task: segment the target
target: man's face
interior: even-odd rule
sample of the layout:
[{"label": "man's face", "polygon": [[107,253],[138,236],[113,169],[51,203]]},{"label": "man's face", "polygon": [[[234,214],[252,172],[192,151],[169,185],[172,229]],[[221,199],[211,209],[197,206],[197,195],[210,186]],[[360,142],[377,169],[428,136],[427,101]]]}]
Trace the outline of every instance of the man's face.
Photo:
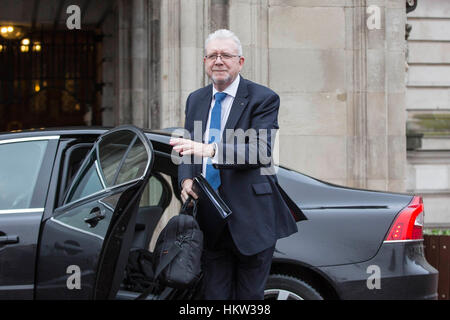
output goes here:
[{"label": "man's face", "polygon": [[206,49],[206,56],[213,55],[223,55],[234,56],[228,59],[220,57],[214,60],[204,58],[205,68],[206,73],[213,82],[216,88],[220,91],[224,90],[227,87],[233,82],[239,73],[243,66],[244,61],[244,57],[238,57],[238,49],[236,43],[231,39],[215,39],[208,42]]}]

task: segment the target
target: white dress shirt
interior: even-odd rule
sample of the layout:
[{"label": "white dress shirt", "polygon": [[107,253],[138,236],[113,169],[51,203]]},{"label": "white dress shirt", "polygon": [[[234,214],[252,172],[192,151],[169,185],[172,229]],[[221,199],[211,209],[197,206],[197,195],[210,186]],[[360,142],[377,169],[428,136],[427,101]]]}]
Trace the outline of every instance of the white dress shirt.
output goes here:
[{"label": "white dress shirt", "polygon": [[[221,103],[221,121],[220,136],[222,137],[226,122],[230,113],[233,102],[237,92],[240,80],[240,74],[236,78],[223,92],[227,94],[227,95]],[[215,102],[215,94],[218,92],[213,85],[212,88],[213,88],[211,105],[209,111],[204,138],[205,143],[208,143],[209,139],[209,129],[211,117],[211,112],[214,106]],[[203,157],[202,170],[203,177],[206,173],[206,166],[208,157]],[[212,159],[212,163],[218,163],[218,153],[217,149],[215,155]]]}]

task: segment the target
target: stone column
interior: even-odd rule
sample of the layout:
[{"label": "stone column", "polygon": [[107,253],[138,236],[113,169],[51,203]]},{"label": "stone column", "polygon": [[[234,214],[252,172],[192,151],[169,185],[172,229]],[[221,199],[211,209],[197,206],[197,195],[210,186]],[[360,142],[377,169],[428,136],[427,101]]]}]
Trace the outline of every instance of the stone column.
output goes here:
[{"label": "stone column", "polygon": [[161,127],[171,127],[180,125],[181,113],[180,114],[181,96],[180,59],[181,58],[180,45],[180,10],[181,0],[166,0],[161,2],[161,91]]},{"label": "stone column", "polygon": [[[348,173],[347,184],[351,186],[380,190],[405,191],[406,142],[405,131],[405,58],[404,45],[405,5],[403,0],[389,1],[354,0],[351,7],[346,7],[346,16],[347,32],[346,36],[347,74],[352,76],[347,79],[347,89],[351,99],[348,105],[348,156],[347,167]],[[367,22],[372,11],[367,11],[368,7],[373,5],[379,8],[381,20],[380,28],[368,28]]]},{"label": "stone column", "polygon": [[148,67],[149,63],[148,58],[148,38],[147,34],[148,30],[148,23],[147,8],[148,0],[131,0],[131,48],[130,52],[131,64],[131,123],[141,128],[147,128],[149,123],[148,110],[148,81],[149,77],[148,72]]},{"label": "stone column", "polygon": [[[161,104],[162,108],[161,115],[161,127],[183,126],[185,105],[186,99],[189,93],[207,84],[209,80],[205,76],[203,64],[203,53],[204,41],[208,35],[211,18],[211,0],[169,0],[161,2]],[[220,15],[220,10],[216,9],[216,14]]]},{"label": "stone column", "polygon": [[142,128],[146,128],[150,126],[151,120],[149,92],[152,84],[150,71],[152,67],[149,50],[151,37],[147,35],[152,32],[149,16],[148,0],[134,0],[130,1],[118,0],[118,41],[117,45],[118,57],[118,67],[116,80],[118,101],[117,105],[116,124],[133,124]]},{"label": "stone column", "polygon": [[205,74],[203,61],[204,51],[204,42],[210,30],[209,26],[212,20],[211,15],[211,0],[202,1],[194,0],[183,0],[181,3],[181,10],[182,14],[180,18],[180,45],[181,55],[180,59],[181,81],[181,102],[179,107],[181,119],[180,125],[184,125],[184,121],[185,103],[188,95],[192,92],[208,84],[207,76]]},{"label": "stone column", "polygon": [[161,101],[161,43],[160,25],[161,15],[161,0],[149,0],[148,11],[149,26],[147,34],[149,47],[148,56],[149,71],[148,72],[148,88],[149,88],[147,97],[148,99],[148,109],[147,113],[149,118],[148,123],[150,128],[161,128],[161,112],[162,108]]},{"label": "stone column", "polygon": [[347,185],[362,188],[367,188],[367,168],[368,146],[367,119],[367,50],[366,11],[365,0],[353,0],[352,5],[345,9],[346,17],[346,67],[347,75],[346,79],[347,95],[349,99],[347,105],[347,168],[348,172],[347,179]]},{"label": "stone column", "polygon": [[103,34],[102,49],[102,55],[101,80],[103,83],[101,98],[102,118],[102,126],[115,126],[115,111],[116,99],[115,74],[117,66],[117,14],[117,9],[116,7],[112,14],[108,15],[101,28]]},{"label": "stone column", "polygon": [[117,59],[118,67],[116,75],[117,99],[115,117],[115,125],[132,123],[131,106],[131,96],[130,92],[131,88],[131,62],[130,55],[131,47],[130,49],[131,37],[131,6],[129,0],[118,0],[118,31],[117,52],[118,50]]},{"label": "stone column", "polygon": [[269,22],[268,18],[269,6],[268,8],[269,0],[230,0],[229,29],[237,34],[241,42],[243,49],[243,54],[246,60],[241,74],[251,80],[267,86],[269,83],[269,35],[268,30]]},{"label": "stone column", "polygon": [[210,12],[209,29],[213,31],[220,29],[228,29],[229,23],[229,0],[208,0],[210,8]]}]

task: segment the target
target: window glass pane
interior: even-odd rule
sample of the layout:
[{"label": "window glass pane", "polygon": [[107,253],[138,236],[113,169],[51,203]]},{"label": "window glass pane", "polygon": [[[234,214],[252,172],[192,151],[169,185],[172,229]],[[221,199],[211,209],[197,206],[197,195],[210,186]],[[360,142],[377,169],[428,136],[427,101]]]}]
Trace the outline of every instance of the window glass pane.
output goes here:
[{"label": "window glass pane", "polygon": [[115,185],[117,185],[139,178],[143,176],[148,160],[147,152],[144,145],[139,138],[137,139],[128,154],[123,165],[120,169],[118,177]]},{"label": "window glass pane", "polygon": [[72,202],[95,193],[103,189],[103,184],[102,186],[100,175],[99,177],[99,172],[96,165],[95,154],[91,154],[91,158],[87,166],[86,166],[77,182],[75,183],[74,187],[71,192],[68,202]]},{"label": "window glass pane", "polygon": [[27,142],[20,142],[4,144],[0,145],[0,210],[11,209],[23,209],[30,208],[33,192],[35,188],[39,172],[45,153],[48,141],[29,141]]},{"label": "window glass pane", "polygon": [[[67,202],[72,202],[81,198],[88,196],[101,190],[133,180],[142,176],[148,162],[148,156],[144,144],[139,140],[134,132],[125,130],[124,130],[105,135],[98,145],[98,153],[96,148],[91,151],[88,163],[84,165],[81,174],[71,189]],[[101,160],[97,162],[97,153]]]},{"label": "window glass pane", "polygon": [[139,207],[152,206],[157,206],[160,202],[163,195],[163,188],[162,184],[158,179],[153,176],[151,176],[147,185],[144,190],[140,203]]},{"label": "window glass pane", "polygon": [[104,137],[99,146],[100,166],[104,176],[106,186],[109,187],[113,185],[115,176],[120,163],[124,155],[132,141],[135,135],[132,131],[127,131],[123,130],[118,132],[112,133]]}]

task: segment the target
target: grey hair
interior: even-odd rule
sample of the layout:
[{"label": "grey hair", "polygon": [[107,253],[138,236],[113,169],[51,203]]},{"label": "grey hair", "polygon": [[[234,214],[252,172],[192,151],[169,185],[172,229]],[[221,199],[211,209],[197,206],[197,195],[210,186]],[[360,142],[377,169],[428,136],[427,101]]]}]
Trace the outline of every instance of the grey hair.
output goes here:
[{"label": "grey hair", "polygon": [[238,55],[242,57],[242,47],[241,43],[239,39],[232,31],[225,29],[219,29],[212,33],[208,35],[208,36],[205,41],[205,51],[207,46],[207,45],[211,40],[218,39],[231,39],[236,43],[238,50]]}]

